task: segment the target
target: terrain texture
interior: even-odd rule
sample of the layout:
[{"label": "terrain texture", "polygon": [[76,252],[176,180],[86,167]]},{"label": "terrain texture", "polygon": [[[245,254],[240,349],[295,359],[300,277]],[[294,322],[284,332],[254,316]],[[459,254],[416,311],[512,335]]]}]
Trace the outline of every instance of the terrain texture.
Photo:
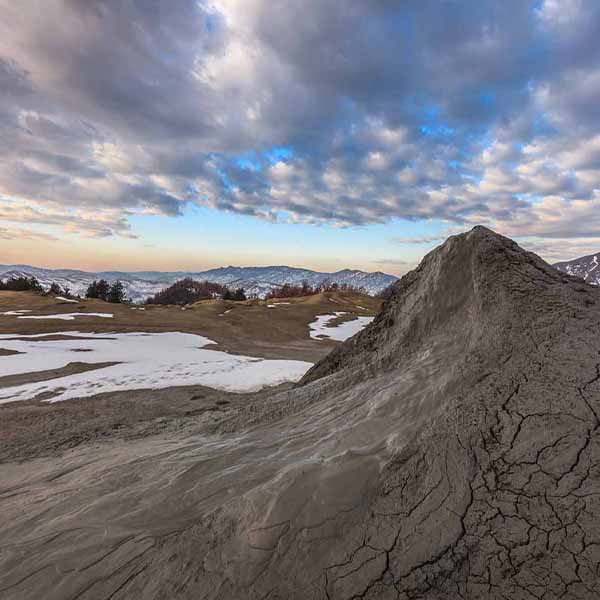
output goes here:
[{"label": "terrain texture", "polygon": [[171,427],[155,435],[118,437],[103,445],[91,442],[57,454],[0,463],[0,598],[115,599],[121,598],[274,599],[587,599],[600,597],[600,330],[600,290],[556,270],[507,239],[480,227],[450,239],[426,257],[418,268],[401,279],[374,322],[315,365],[296,388],[256,395],[226,405],[214,403],[217,419],[196,413],[183,428]]}]

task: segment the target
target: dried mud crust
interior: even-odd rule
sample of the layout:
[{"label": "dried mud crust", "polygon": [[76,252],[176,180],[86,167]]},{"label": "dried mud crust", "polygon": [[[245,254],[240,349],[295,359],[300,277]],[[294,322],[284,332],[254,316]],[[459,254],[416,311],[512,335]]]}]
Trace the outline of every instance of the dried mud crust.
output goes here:
[{"label": "dried mud crust", "polygon": [[8,598],[33,597],[43,589],[45,598],[356,599],[600,599],[600,330],[600,291],[558,272],[503,237],[480,227],[469,232],[452,238],[426,257],[418,269],[404,277],[374,323],[317,365],[298,388],[242,405],[230,425],[215,429],[220,435],[161,447],[127,444],[111,456],[81,455],[62,465],[37,465],[27,481],[11,470],[0,496],[7,513],[0,526],[2,538],[12,540],[0,552],[0,592]]},{"label": "dried mud crust", "polygon": [[[600,420],[600,361],[598,291],[558,274],[508,242],[485,231],[476,231],[475,263],[478,268],[491,267],[457,295],[475,299],[478,305],[469,307],[471,315],[498,311],[504,322],[464,323],[465,357],[457,374],[461,380],[436,417],[424,423],[417,437],[390,460],[382,470],[377,487],[358,505],[306,529],[290,521],[272,525],[274,533],[245,588],[233,579],[225,580],[226,591],[204,597],[259,597],[447,599],[456,598],[502,598],[519,599],[600,598]],[[413,275],[401,283],[373,327],[332,353],[305,378],[317,385],[348,365],[345,375],[356,380],[376,369],[390,369],[392,349],[380,346],[381,338],[394,339],[387,329],[399,320],[405,304],[415,306],[432,300],[435,289],[414,289],[416,299],[406,297],[439,256],[433,256]],[[415,328],[429,329],[428,334],[453,315],[416,315],[407,328],[409,345]],[[206,557],[222,550],[227,520],[223,516]],[[199,570],[196,575],[224,583],[208,569]],[[504,269],[496,269],[495,260],[507,263]],[[453,273],[439,277],[438,282],[452,279]],[[410,356],[403,347],[396,357]],[[448,255],[465,249],[446,248]],[[238,529],[230,513],[229,527]],[[489,289],[476,288],[487,280]],[[443,285],[449,296],[457,292]],[[312,567],[318,556],[320,569]]]},{"label": "dried mud crust", "polygon": [[[258,400],[263,401],[266,396],[288,388],[291,384],[283,384],[266,392],[242,394],[232,393],[199,386],[189,386],[152,390],[140,390],[99,394],[92,398],[72,400],[53,404],[37,400],[0,404],[0,462],[17,461],[21,462],[42,457],[58,457],[85,444],[99,444],[120,440],[132,440],[155,436],[175,436],[209,433],[233,427],[227,423],[235,421],[237,412]],[[101,444],[97,452],[104,452]]]}]

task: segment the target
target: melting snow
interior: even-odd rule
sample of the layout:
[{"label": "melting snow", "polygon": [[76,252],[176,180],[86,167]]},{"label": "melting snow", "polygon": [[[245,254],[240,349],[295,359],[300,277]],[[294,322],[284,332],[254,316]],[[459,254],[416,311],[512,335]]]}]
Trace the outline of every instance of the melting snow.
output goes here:
[{"label": "melting snow", "polygon": [[64,313],[66,314],[44,315],[36,315],[18,316],[19,319],[49,319],[70,320],[74,320],[78,317],[91,317],[110,318],[114,317],[112,313]]},{"label": "melting snow", "polygon": [[0,342],[3,348],[24,353],[0,357],[0,375],[11,375],[60,368],[71,362],[85,360],[87,364],[116,362],[120,364],[50,380],[0,389],[0,403],[34,398],[41,393],[56,393],[51,402],[90,396],[101,393],[141,389],[156,389],[174,386],[201,385],[233,392],[252,392],[268,386],[299,380],[313,364],[307,362],[290,360],[272,360],[232,355],[221,351],[207,350],[202,347],[214,343],[206,337],[178,332],[162,333],[121,333],[99,334],[69,332],[55,335],[70,336],[63,340],[40,340],[45,334],[28,336],[0,335]]},{"label": "melting snow", "polygon": [[31,312],[31,310],[23,309],[22,310],[18,310],[8,311],[0,313],[1,315],[8,316],[17,316],[21,315],[25,313]]},{"label": "melting snow", "polygon": [[55,299],[63,302],[74,303],[80,302],[79,301],[74,299],[70,299],[60,296],[56,296]]},{"label": "melting snow", "polygon": [[309,324],[310,332],[310,336],[315,339],[322,339],[325,337],[339,341],[344,341],[357,333],[361,330],[375,318],[373,317],[358,317],[351,321],[347,321],[332,327],[327,324],[338,317],[348,313],[342,312],[335,312],[335,314],[319,315],[315,321]]}]

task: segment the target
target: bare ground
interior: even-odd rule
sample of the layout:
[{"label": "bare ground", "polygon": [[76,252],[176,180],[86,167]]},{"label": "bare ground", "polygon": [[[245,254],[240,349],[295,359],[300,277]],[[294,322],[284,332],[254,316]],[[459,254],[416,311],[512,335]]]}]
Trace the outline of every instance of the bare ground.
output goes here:
[{"label": "bare ground", "polygon": [[131,440],[160,435],[165,436],[176,436],[216,430],[243,406],[290,386],[286,385],[256,394],[242,394],[230,393],[200,386],[180,387],[157,390],[139,390],[123,393],[98,394],[92,398],[77,399],[53,404],[36,400],[14,402],[0,406],[0,463],[11,461],[23,462],[38,457],[61,456],[67,451],[82,445],[100,445],[97,451],[102,452],[102,446],[118,440]]}]

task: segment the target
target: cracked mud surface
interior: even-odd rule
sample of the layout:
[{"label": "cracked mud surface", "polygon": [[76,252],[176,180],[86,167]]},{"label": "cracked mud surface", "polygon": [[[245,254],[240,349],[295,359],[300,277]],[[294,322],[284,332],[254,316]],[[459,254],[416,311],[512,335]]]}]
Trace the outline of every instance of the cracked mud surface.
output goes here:
[{"label": "cracked mud surface", "polygon": [[58,456],[0,465],[0,598],[116,599],[120,598],[273,599],[579,599],[600,598],[600,291],[560,273],[506,239],[480,227],[448,241],[426,257],[420,267],[404,277],[374,323],[316,365],[297,388],[240,403],[224,420],[185,433],[113,442],[102,447],[84,446]]}]

